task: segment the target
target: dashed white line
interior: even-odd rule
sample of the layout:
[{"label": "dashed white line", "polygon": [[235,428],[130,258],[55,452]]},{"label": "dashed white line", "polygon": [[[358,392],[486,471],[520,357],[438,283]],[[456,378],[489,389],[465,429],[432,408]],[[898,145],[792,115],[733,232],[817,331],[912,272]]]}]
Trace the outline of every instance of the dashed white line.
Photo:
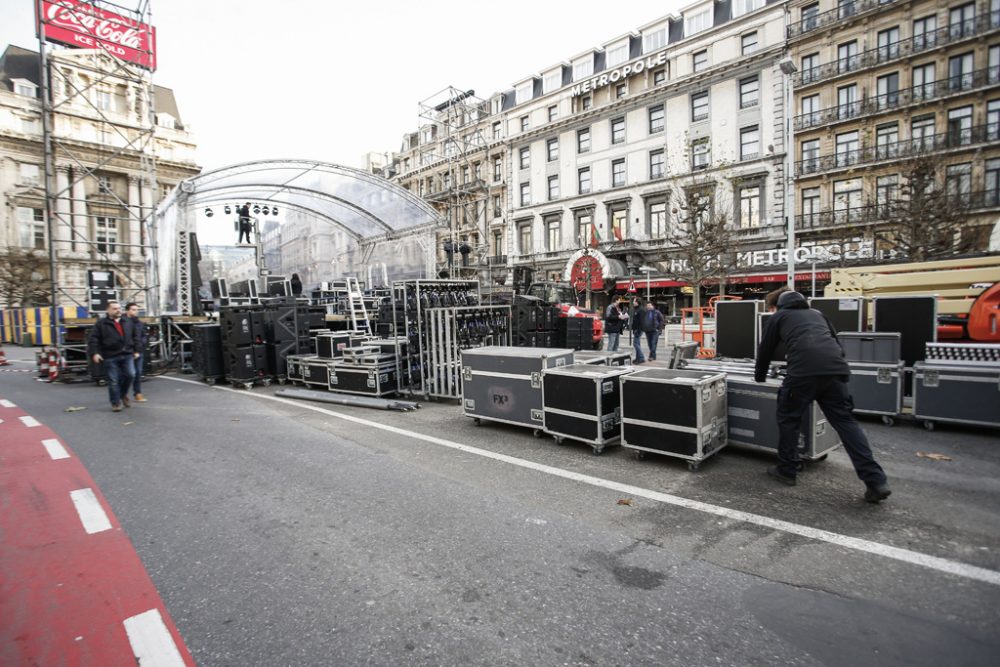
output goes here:
[{"label": "dashed white line", "polygon": [[31,416],[21,416],[19,418],[26,427],[37,427],[42,425],[33,417]]},{"label": "dashed white line", "polygon": [[17,406],[12,402],[6,399],[0,399],[0,407],[7,408],[12,408]]},{"label": "dashed white line", "polygon": [[71,491],[70,495],[85,530],[89,535],[111,529],[111,523],[96,497],[93,490],[88,488]]},{"label": "dashed white line", "polygon": [[42,441],[42,444],[46,449],[48,453],[53,460],[65,459],[70,457],[69,454],[57,439],[47,439]]},{"label": "dashed white line", "polygon": [[475,447],[349,415],[291,400],[269,395],[243,392],[224,387],[209,387],[197,381],[161,376],[165,379],[280,403],[300,409],[307,409],[346,421],[397,434],[554,476],[630,495],[738,521],[757,525],[850,549],[916,565],[941,572],[1000,586],[1000,572],[863,539],[715,505],[575,472]]},{"label": "dashed white line", "polygon": [[143,667],[172,667],[179,666],[183,667],[185,663],[158,610],[153,609],[124,620],[124,626],[135,656],[137,664]]}]

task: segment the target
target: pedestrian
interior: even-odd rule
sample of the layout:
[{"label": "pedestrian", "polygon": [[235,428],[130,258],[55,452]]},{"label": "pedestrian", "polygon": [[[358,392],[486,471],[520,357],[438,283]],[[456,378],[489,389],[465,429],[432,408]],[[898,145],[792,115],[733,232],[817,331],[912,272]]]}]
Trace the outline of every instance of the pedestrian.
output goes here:
[{"label": "pedestrian", "polygon": [[779,428],[778,465],[767,470],[769,475],[788,485],[796,485],[799,463],[798,443],[803,416],[815,400],[840,438],[858,476],[866,484],[865,501],[876,504],[891,495],[884,471],[874,458],[867,437],[853,415],[853,401],[848,391],[849,367],[833,326],[823,313],[810,307],[802,294],[784,289],[769,294],[765,303],[774,303],[777,311],[770,317],[757,353],[755,381],[764,383],[776,345],[783,342],[786,350],[786,374],[778,393],[776,416]]},{"label": "pedestrian", "polygon": [[[132,385],[133,394],[135,402],[148,402],[142,393],[141,383],[143,372],[144,357],[148,342],[148,327],[138,318],[139,308],[136,303],[131,302],[126,305],[125,311],[128,318],[136,329],[136,333],[138,341],[138,345],[136,349],[137,355],[134,359],[134,377]],[[127,400],[127,391],[125,397]]]},{"label": "pedestrian", "polygon": [[293,273],[290,280],[290,288],[293,296],[297,297],[301,296],[303,287],[301,279],[297,273]]},{"label": "pedestrian", "polygon": [[608,350],[615,353],[618,349],[620,336],[624,326],[627,323],[628,315],[622,313],[621,308],[623,297],[619,296],[614,298],[605,311],[605,331],[608,336]]},{"label": "pedestrian", "polygon": [[645,357],[643,353],[641,343],[643,336],[643,322],[646,317],[639,298],[633,298],[630,318],[633,348],[635,353],[634,364],[641,364],[645,362]]},{"label": "pedestrian", "polygon": [[247,245],[251,243],[250,238],[250,232],[252,231],[252,227],[250,215],[250,202],[246,202],[243,206],[238,208],[237,210],[239,218],[239,237],[238,244],[243,242],[244,235],[245,236]]},{"label": "pedestrian", "polygon": [[652,301],[647,301],[645,305],[645,310],[643,314],[643,323],[642,330],[646,337],[649,348],[649,360],[656,360],[656,356],[658,340],[665,325],[665,320],[662,313],[656,308]]},{"label": "pedestrian", "polygon": [[102,364],[107,375],[109,397],[113,412],[120,412],[123,406],[130,407],[128,392],[132,383],[134,370],[133,362],[137,355],[138,337],[133,323],[123,315],[120,303],[115,300],[107,303],[106,317],[98,318],[91,330],[88,341],[88,355],[94,364]]}]

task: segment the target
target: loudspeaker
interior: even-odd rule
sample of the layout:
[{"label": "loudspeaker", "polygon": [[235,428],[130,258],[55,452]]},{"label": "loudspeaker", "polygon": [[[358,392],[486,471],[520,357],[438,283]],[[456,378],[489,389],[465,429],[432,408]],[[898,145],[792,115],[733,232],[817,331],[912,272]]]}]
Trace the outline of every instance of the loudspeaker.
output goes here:
[{"label": "loudspeaker", "polygon": [[203,378],[214,378],[223,377],[225,373],[224,366],[220,324],[202,324],[191,326],[192,348],[192,357],[191,362],[194,372]]},{"label": "loudspeaker", "polygon": [[252,309],[244,307],[229,307],[221,309],[220,316],[220,324],[222,328],[222,337],[224,345],[229,347],[250,345],[256,342],[264,342],[266,334],[263,313],[260,309]]}]

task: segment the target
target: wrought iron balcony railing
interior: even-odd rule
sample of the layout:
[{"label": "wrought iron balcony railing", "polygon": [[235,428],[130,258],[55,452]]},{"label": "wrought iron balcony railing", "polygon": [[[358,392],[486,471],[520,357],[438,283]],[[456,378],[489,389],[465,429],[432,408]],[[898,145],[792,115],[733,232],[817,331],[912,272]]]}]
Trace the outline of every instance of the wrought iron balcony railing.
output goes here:
[{"label": "wrought iron balcony railing", "polygon": [[[797,230],[808,231],[836,227],[860,226],[891,222],[899,210],[884,204],[869,203],[861,206],[841,208],[795,216],[795,225]],[[987,209],[1000,208],[1000,189],[993,188],[984,190],[952,193],[947,195],[947,201],[954,200],[955,206],[962,210],[974,211]]]},{"label": "wrought iron balcony railing", "polygon": [[800,21],[793,23],[787,27],[787,37],[792,38],[825,27],[834,23],[864,14],[888,4],[892,4],[896,0],[855,0],[841,3],[838,7],[812,16],[803,17]]}]

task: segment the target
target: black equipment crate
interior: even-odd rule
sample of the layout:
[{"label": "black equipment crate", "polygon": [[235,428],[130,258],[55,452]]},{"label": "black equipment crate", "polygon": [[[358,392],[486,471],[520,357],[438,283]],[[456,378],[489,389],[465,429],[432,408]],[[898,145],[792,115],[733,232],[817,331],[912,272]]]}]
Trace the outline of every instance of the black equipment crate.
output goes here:
[{"label": "black equipment crate", "polygon": [[901,358],[901,334],[896,332],[844,332],[837,335],[848,362],[876,363],[881,364],[896,364]]},{"label": "black equipment crate", "polygon": [[605,351],[581,350],[575,352],[574,359],[576,364],[587,364],[594,365],[615,366],[619,367],[632,365],[631,352],[623,351],[611,352]]},{"label": "black equipment crate", "polygon": [[726,446],[726,393],[725,376],[722,372],[647,368],[620,377],[622,414],[621,443],[624,447],[644,452],[673,456],[687,460],[690,470],[697,470],[701,462]]},{"label": "black equipment crate", "polygon": [[1000,365],[983,363],[979,366],[933,362],[919,362],[914,365],[913,400],[913,414],[916,419],[923,421],[925,428],[932,429],[935,422],[944,422],[993,427],[1000,427]]},{"label": "black equipment crate", "polygon": [[937,304],[937,296],[892,296],[890,297],[877,297],[873,300],[874,306],[874,330],[880,332],[899,332],[901,336],[901,346],[900,357],[908,367],[925,358],[926,344],[936,342],[938,321]]},{"label": "black equipment crate", "polygon": [[329,374],[328,383],[328,388],[332,391],[355,394],[360,394],[379,397],[396,393],[397,385],[395,361],[377,366],[364,366],[339,362],[333,364]]},{"label": "black equipment crate", "polygon": [[354,341],[363,339],[361,334],[348,331],[340,331],[338,332],[327,332],[321,333],[316,336],[316,352],[317,356],[327,359],[335,359],[343,356],[343,349],[354,346]]},{"label": "black equipment crate", "polygon": [[254,344],[259,339],[262,343],[266,335],[266,329],[264,323],[264,311],[259,307],[231,307],[222,309],[220,313],[220,324],[222,328],[222,338],[223,344],[229,347],[244,346]]},{"label": "black equipment crate", "polygon": [[619,443],[620,437],[621,411],[621,396],[620,377],[634,371],[633,367],[617,367],[589,364],[577,364],[542,370],[543,431],[555,437],[557,443],[561,443],[563,438],[569,438],[590,444],[595,454],[600,454],[606,446]]},{"label": "black equipment crate", "polygon": [[573,350],[563,349],[490,346],[462,351],[463,406],[464,414],[475,419],[477,424],[483,419],[533,428],[539,436],[543,425],[542,374],[545,369],[573,365]]},{"label": "black equipment crate", "polygon": [[[726,378],[728,407],[728,440],[730,444],[741,445],[777,453],[779,432],[776,416],[778,390],[781,386],[781,380],[769,379],[764,383],[756,383],[752,376],[743,376],[728,374]],[[807,461],[813,461],[824,458],[832,450],[841,445],[839,436],[827,421],[817,403],[813,402],[812,406],[806,412],[800,432],[799,447],[800,458]]]},{"label": "black equipment crate", "polygon": [[267,361],[265,344],[225,348],[226,368],[226,379],[232,383],[243,384],[248,384],[266,376]]},{"label": "black equipment crate", "polygon": [[289,355],[286,357],[287,371],[287,379],[300,384],[303,380],[303,365],[305,361],[316,358],[312,355]]},{"label": "black equipment crate", "polygon": [[301,382],[309,385],[320,386],[325,389],[328,389],[330,384],[330,376],[332,372],[334,362],[332,360],[324,359],[314,356],[302,357],[299,363],[301,371]]},{"label": "black equipment crate", "polygon": [[199,324],[192,326],[190,330],[192,353],[191,361],[192,369],[202,379],[210,380],[219,379],[224,377],[223,351],[220,324]]},{"label": "black equipment crate", "polygon": [[862,332],[867,329],[868,319],[868,300],[862,297],[814,297],[809,300],[809,306],[823,313],[832,324],[838,333],[849,332]]},{"label": "black equipment crate", "polygon": [[754,300],[720,301],[716,304],[716,355],[720,357],[739,359],[756,357],[756,347],[760,336],[758,328],[761,324],[757,314],[762,311],[763,302]]},{"label": "black equipment crate", "polygon": [[853,400],[855,413],[881,415],[884,423],[892,425],[896,417],[901,413],[905,381],[905,372],[903,363],[898,360],[894,363],[872,363],[850,362],[850,377],[848,388]]},{"label": "black equipment crate", "polygon": [[589,317],[561,317],[556,322],[556,331],[555,344],[562,348],[569,348],[579,350],[593,350],[593,332],[594,320]]}]

